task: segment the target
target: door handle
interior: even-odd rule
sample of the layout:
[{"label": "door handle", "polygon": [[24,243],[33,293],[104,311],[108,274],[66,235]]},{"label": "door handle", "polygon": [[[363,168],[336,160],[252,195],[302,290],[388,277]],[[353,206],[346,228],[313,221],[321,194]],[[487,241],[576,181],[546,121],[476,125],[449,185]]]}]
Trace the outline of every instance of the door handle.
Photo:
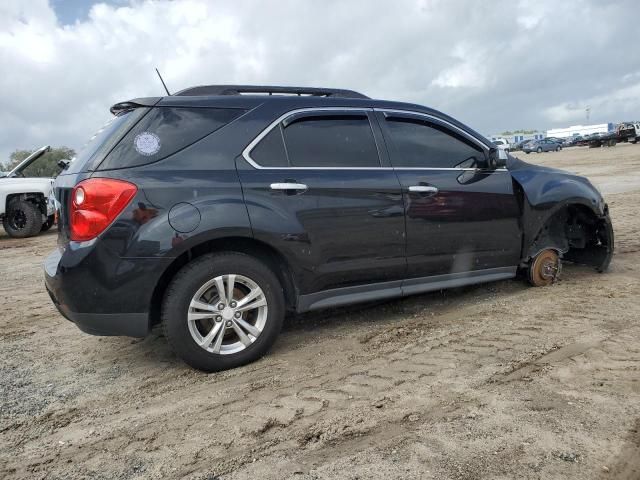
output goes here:
[{"label": "door handle", "polygon": [[408,188],[409,192],[420,193],[424,193],[433,195],[438,193],[438,188],[434,186],[422,185],[415,185],[413,186],[409,186]]},{"label": "door handle", "polygon": [[290,190],[299,191],[306,191],[309,187],[305,184],[284,182],[286,183],[272,183],[269,187],[273,190],[281,190],[288,191],[286,190],[292,191]]}]

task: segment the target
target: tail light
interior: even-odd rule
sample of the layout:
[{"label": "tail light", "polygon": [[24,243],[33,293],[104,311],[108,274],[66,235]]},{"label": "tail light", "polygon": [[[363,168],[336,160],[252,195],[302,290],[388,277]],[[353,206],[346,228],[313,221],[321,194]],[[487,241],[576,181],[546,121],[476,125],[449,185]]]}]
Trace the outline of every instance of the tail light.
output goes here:
[{"label": "tail light", "polygon": [[70,212],[70,239],[76,241],[83,241],[90,240],[96,237],[108,227],[129,203],[138,190],[136,185],[126,181],[104,178],[93,178],[81,182],[74,187],[72,194]]}]

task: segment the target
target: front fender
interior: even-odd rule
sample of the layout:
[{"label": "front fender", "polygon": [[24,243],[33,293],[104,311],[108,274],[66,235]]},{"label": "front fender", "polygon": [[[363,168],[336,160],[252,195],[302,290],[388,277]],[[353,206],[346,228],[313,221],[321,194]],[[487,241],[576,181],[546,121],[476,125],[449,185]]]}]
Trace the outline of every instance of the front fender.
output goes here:
[{"label": "front fender", "polygon": [[[522,213],[523,242],[521,260],[525,264],[532,255],[532,249],[536,248],[536,240],[542,230],[552,217],[571,206],[579,206],[590,213],[596,219],[595,234],[600,245],[596,248],[591,246],[580,254],[573,250],[568,258],[579,263],[585,263],[595,266],[600,272],[607,268],[611,260],[614,242],[613,231],[606,204],[602,196],[594,186],[585,178],[558,170],[530,165],[518,161],[520,165],[511,172],[512,177],[516,183],[520,185],[523,194]],[[569,251],[568,245],[550,245],[562,251]]]}]

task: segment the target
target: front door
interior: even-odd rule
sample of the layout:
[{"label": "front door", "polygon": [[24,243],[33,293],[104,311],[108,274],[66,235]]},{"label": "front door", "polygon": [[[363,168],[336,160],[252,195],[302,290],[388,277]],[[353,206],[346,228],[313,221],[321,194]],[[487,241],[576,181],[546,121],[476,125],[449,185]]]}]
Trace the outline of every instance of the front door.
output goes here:
[{"label": "front door", "polygon": [[287,257],[296,274],[301,294],[360,284],[402,280],[406,273],[403,200],[399,181],[391,168],[382,166],[376,140],[371,123],[373,112],[365,109],[307,109],[293,112],[262,135],[236,162],[255,238],[273,246]]},{"label": "front door", "polygon": [[476,271],[517,266],[520,257],[521,235],[519,224],[519,208],[509,172],[504,168],[493,170],[487,168],[488,148],[465,131],[449,123],[427,115],[382,111],[377,114],[388,147],[391,161],[402,186],[406,215],[408,277],[419,277]]}]

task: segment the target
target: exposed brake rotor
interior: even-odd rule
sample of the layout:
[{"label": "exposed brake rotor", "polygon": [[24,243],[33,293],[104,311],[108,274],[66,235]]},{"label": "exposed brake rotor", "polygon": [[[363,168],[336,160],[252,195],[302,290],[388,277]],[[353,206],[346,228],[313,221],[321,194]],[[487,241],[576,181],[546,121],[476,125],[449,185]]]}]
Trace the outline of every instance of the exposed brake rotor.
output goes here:
[{"label": "exposed brake rotor", "polygon": [[555,250],[547,249],[539,253],[531,262],[529,268],[529,282],[534,286],[547,286],[556,282],[561,272],[561,263],[559,255]]}]

